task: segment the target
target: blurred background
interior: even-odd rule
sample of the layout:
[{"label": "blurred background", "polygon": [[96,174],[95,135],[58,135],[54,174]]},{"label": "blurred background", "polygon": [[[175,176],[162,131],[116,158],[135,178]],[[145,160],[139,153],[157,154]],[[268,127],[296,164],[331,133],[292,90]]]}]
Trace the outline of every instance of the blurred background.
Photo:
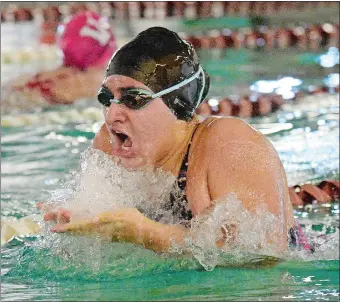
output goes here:
[{"label": "blurred background", "polygon": [[[106,28],[112,36],[111,53],[146,28],[154,26],[163,26],[175,31],[195,46],[202,65],[211,76],[211,88],[207,97],[196,112],[203,117],[211,115],[234,116],[244,119],[270,138],[278,151],[287,171],[290,185],[311,181],[316,182],[326,177],[339,178],[339,2],[323,1],[286,2],[282,1],[255,1],[233,2],[223,1],[187,2],[165,1],[156,2],[1,2],[1,123],[4,135],[2,140],[4,165],[8,172],[1,174],[5,184],[23,186],[31,178],[24,178],[19,185],[18,177],[37,175],[42,178],[33,187],[32,193],[42,185],[56,187],[58,183],[71,168],[77,166],[79,155],[89,144],[103,119],[101,106],[96,99],[97,91],[104,77],[105,65],[110,55],[101,67],[86,66],[79,68],[71,58],[66,65],[67,47],[62,46],[67,39],[86,60],[93,55],[93,45],[99,42],[94,39],[88,44],[89,50],[84,46],[78,46],[79,30],[88,23],[77,27],[75,38],[61,38],[66,22],[85,12],[97,13],[104,21],[99,27]],[[45,150],[47,146],[53,147],[57,141],[58,148],[51,154]],[[65,160],[64,151],[69,158]]]},{"label": "blurred background", "polygon": [[[311,90],[324,86],[323,79],[331,73],[337,73],[339,57],[338,47],[339,43],[339,3],[327,1],[305,2],[260,1],[230,2],[213,1],[198,2],[78,2],[1,2],[1,43],[2,83],[9,81],[25,73],[33,73],[43,70],[50,70],[61,64],[62,60],[56,43],[58,26],[71,16],[86,10],[91,10],[109,19],[119,47],[141,31],[152,26],[163,26],[180,33],[181,36],[191,42],[198,51],[203,65],[212,76],[210,96],[227,96],[231,94],[249,93],[249,86],[257,80],[274,80],[288,75],[303,79],[305,88]],[[286,93],[286,99],[292,94]],[[325,83],[329,86],[333,84]]]}]

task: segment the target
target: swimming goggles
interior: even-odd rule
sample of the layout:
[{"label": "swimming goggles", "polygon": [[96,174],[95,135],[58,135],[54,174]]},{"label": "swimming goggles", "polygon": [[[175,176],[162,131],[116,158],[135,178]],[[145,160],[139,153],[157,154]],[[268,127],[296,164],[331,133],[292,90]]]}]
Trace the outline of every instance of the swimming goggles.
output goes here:
[{"label": "swimming goggles", "polygon": [[[174,91],[186,85],[192,81],[197,78],[202,74],[202,87],[199,96],[199,100],[201,100],[203,93],[205,85],[205,77],[203,69],[200,65],[198,71],[190,77],[175,85],[159,92],[155,94],[151,91],[145,89],[137,88],[127,88],[124,92],[124,88],[121,98],[119,100],[114,98],[114,96],[110,90],[106,86],[102,86],[98,93],[98,101],[104,106],[109,107],[113,103],[119,104],[123,104],[129,108],[136,110],[144,108],[147,105],[154,99]],[[201,103],[198,100],[197,104]]]}]

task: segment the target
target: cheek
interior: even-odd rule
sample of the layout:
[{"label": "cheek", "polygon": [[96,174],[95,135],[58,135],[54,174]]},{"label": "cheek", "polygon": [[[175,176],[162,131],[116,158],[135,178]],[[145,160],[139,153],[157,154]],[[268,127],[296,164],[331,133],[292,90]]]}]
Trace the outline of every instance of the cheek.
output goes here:
[{"label": "cheek", "polygon": [[139,127],[141,132],[141,137],[143,137],[146,146],[147,145],[153,146],[161,144],[169,137],[169,130],[176,120],[176,118],[170,111],[166,105],[159,100],[159,103],[151,104],[144,110],[140,112],[141,114],[139,121],[140,121]]}]

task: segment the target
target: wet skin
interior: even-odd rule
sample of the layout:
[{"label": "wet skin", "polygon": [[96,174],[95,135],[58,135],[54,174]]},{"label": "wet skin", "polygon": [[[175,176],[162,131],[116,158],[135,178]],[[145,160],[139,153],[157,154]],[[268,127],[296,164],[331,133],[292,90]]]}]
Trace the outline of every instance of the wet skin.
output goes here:
[{"label": "wet skin", "polygon": [[[273,226],[274,236],[267,240],[276,243],[278,254],[287,248],[287,230],[294,225],[293,210],[290,202],[286,177],[281,161],[271,143],[258,131],[239,119],[233,118],[210,118],[199,124],[196,119],[190,122],[178,121],[161,99],[154,99],[145,108],[133,111],[122,104],[111,103],[110,107],[104,109],[105,122],[93,141],[93,148],[99,149],[118,159],[126,169],[140,169],[151,166],[164,169],[177,176],[189,142],[196,125],[198,126],[194,136],[190,150],[186,192],[189,206],[195,216],[213,209],[215,202],[233,192],[246,208],[253,213],[261,204],[279,218],[279,223]],[[112,240],[127,241],[140,244],[155,251],[167,251],[170,245],[170,237],[174,238],[176,242],[181,243],[189,230],[179,225],[166,225],[150,220],[133,208],[110,213],[104,213],[93,220],[79,223],[57,224],[53,230],[57,232],[72,232],[89,233],[98,232]],[[150,89],[140,82],[125,76],[113,75],[105,79],[105,84],[118,100],[120,96],[122,88],[130,87]]]}]

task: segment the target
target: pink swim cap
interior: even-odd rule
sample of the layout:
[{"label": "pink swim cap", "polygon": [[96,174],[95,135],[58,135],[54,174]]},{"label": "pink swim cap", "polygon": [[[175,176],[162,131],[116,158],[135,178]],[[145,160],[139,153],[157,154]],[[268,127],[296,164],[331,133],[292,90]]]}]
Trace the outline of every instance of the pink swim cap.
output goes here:
[{"label": "pink swim cap", "polygon": [[109,23],[106,19],[91,11],[86,11],[76,15],[61,28],[62,32],[58,40],[58,45],[63,52],[64,56],[64,65],[81,69],[85,69],[92,66],[102,66],[106,64],[116,49],[116,44],[114,36]]}]

